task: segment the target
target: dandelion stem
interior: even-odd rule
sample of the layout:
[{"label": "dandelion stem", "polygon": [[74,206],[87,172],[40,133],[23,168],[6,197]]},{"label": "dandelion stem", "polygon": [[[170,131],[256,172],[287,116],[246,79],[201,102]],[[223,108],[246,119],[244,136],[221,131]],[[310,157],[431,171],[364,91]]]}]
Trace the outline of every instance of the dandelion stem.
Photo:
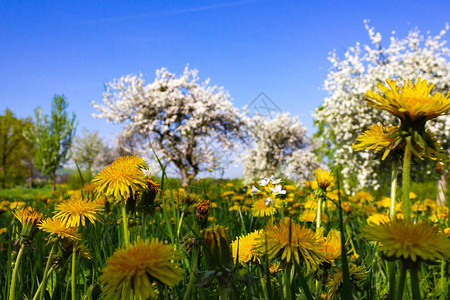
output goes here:
[{"label": "dandelion stem", "polygon": [[420,291],[420,287],[418,279],[418,265],[413,265],[410,269],[410,275],[412,294],[412,299],[415,300],[420,300],[421,298]]},{"label": "dandelion stem", "polygon": [[38,290],[33,298],[33,300],[36,300],[39,294],[39,299],[43,300],[44,292],[43,292],[45,289],[47,280],[49,272],[49,268],[51,263],[51,259],[54,251],[55,245],[56,244],[53,244],[48,257],[46,264],[42,281],[38,289]]},{"label": "dandelion stem", "polygon": [[198,262],[199,256],[198,249],[195,245],[192,251],[194,259],[194,260],[191,267],[191,273],[190,273],[188,285],[184,296],[183,299],[184,300],[190,299],[190,297],[193,285],[194,285],[195,277],[195,270],[196,270],[198,266]]},{"label": "dandelion stem", "polygon": [[391,191],[390,196],[391,200],[390,211],[390,217],[392,220],[395,216],[396,192],[397,194],[397,185],[398,165],[398,161],[394,159],[392,166],[391,181]]},{"label": "dandelion stem", "polygon": [[121,211],[122,209],[122,213],[123,231],[124,233],[123,237],[124,241],[123,241],[125,246],[128,247],[128,246],[130,242],[129,238],[128,225],[128,220],[127,216],[126,207],[125,203],[122,200]]},{"label": "dandelion stem", "polygon": [[389,286],[390,290],[389,293],[392,297],[394,300],[396,285],[396,262],[394,261],[390,261],[388,262],[389,278]]},{"label": "dandelion stem", "polygon": [[321,220],[321,206],[322,198],[320,195],[318,198],[317,214],[316,223],[316,227],[317,229],[320,228]]},{"label": "dandelion stem", "polygon": [[398,299],[399,300],[403,299],[403,295],[405,283],[406,275],[406,270],[407,270],[403,263],[402,262],[400,277],[398,282],[398,286],[396,290],[397,295],[396,296],[394,299]]},{"label": "dandelion stem", "polygon": [[403,208],[403,213],[405,221],[410,219],[410,214],[411,208],[409,196],[410,190],[410,178],[411,156],[411,151],[407,145],[405,148],[403,162],[403,171],[402,186]]},{"label": "dandelion stem", "polygon": [[46,283],[48,276],[48,275],[52,273],[54,269],[53,265],[48,271],[47,269],[44,273],[44,277],[43,280],[39,286],[38,289],[35,294],[33,298],[33,300],[37,300],[37,299],[39,295],[40,299],[43,299],[44,291],[45,291]]},{"label": "dandelion stem", "polygon": [[288,264],[288,265],[285,270],[285,299],[290,300],[292,299],[291,282],[291,274],[292,264]]},{"label": "dandelion stem", "polygon": [[76,282],[75,278],[76,272],[76,245],[73,245],[72,261],[72,265],[71,284],[71,294],[72,300],[76,300]]},{"label": "dandelion stem", "polygon": [[15,300],[15,288],[17,275],[18,267],[19,264],[25,247],[25,245],[23,242],[18,253],[15,264],[14,265],[14,269],[12,275],[11,283],[10,288],[9,299],[11,300]]},{"label": "dandelion stem", "polygon": [[302,272],[297,272],[297,275],[299,278],[300,283],[304,293],[307,300],[312,300],[315,298],[313,298],[310,290],[307,283],[305,278],[303,277]]}]

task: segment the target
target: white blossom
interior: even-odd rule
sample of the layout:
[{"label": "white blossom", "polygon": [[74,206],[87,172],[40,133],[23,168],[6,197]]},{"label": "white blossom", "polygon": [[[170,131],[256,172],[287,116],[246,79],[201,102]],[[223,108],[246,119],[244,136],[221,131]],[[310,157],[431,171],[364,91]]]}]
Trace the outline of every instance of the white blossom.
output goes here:
[{"label": "white blossom", "polygon": [[[324,89],[328,92],[329,96],[325,98],[323,103],[314,113],[315,122],[319,125],[319,141],[325,149],[330,149],[331,154],[329,158],[342,167],[345,188],[350,190],[349,179],[353,178],[357,185],[352,188],[370,187],[376,190],[379,186],[376,169],[380,167],[380,160],[373,151],[365,151],[353,152],[351,146],[355,141],[356,137],[374,123],[382,122],[398,125],[396,118],[386,112],[368,106],[363,99],[363,95],[369,90],[378,90],[377,84],[389,78],[398,81],[409,79],[413,81],[420,77],[434,84],[433,93],[439,91],[445,95],[448,91],[450,79],[450,64],[447,59],[450,54],[450,49],[445,46],[446,42],[443,38],[449,25],[439,35],[423,37],[417,29],[410,31],[408,35],[402,39],[397,38],[394,32],[390,38],[388,47],[383,46],[382,36],[365,22],[371,44],[362,46],[358,43],[346,51],[343,59],[339,58],[334,50],[329,57],[332,67],[324,84]],[[428,122],[428,127],[437,137],[445,149],[449,150],[450,116],[444,116]]]},{"label": "white blossom", "polygon": [[107,88],[103,95],[103,104],[91,103],[100,112],[95,117],[107,119],[115,124],[125,123],[123,134],[130,136],[140,141],[142,149],[146,149],[149,154],[156,152],[164,163],[177,169],[180,173],[183,181],[183,185],[187,185],[200,171],[210,170],[223,161],[222,157],[234,149],[245,132],[245,124],[241,119],[239,111],[233,107],[229,94],[223,88],[209,85],[209,79],[200,84],[197,70],[189,70],[187,66],[179,78],[164,68],[156,71],[156,78],[153,83],[146,84],[142,75],[126,75],[107,84]]},{"label": "white blossom", "polygon": [[[252,148],[248,149],[241,157],[243,164],[243,176],[246,184],[271,173],[281,175],[286,178],[291,178],[300,181],[307,179],[313,170],[320,166],[314,154],[309,152],[310,141],[306,134],[306,129],[296,117],[291,118],[290,113],[278,113],[274,119],[267,119],[257,115],[252,118],[247,119],[254,144]],[[263,179],[266,186],[269,180],[274,184],[278,184],[282,179],[276,180],[274,174],[272,177]],[[306,155],[298,155],[301,153]]]}]

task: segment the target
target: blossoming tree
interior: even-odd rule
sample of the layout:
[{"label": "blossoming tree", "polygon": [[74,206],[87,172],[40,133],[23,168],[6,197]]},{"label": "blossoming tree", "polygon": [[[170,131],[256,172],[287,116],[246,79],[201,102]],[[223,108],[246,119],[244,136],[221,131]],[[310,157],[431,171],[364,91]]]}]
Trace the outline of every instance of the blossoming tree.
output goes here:
[{"label": "blossoming tree", "polygon": [[[315,122],[319,129],[316,135],[321,143],[329,149],[329,158],[341,166],[346,188],[350,188],[348,179],[353,178],[357,185],[353,188],[372,187],[377,190],[380,182],[376,171],[380,166],[380,160],[374,158],[374,154],[367,151],[354,152],[351,146],[355,141],[358,134],[376,122],[398,125],[398,121],[386,112],[367,106],[362,99],[367,90],[377,90],[377,83],[384,83],[387,78],[399,81],[410,79],[415,81],[419,76],[434,84],[434,91],[446,94],[449,88],[450,76],[450,64],[447,59],[450,54],[450,49],[445,46],[446,42],[443,38],[449,26],[438,35],[423,37],[417,29],[411,31],[404,39],[398,39],[393,31],[388,48],[382,46],[382,36],[365,22],[371,44],[362,46],[358,43],[346,51],[343,59],[339,58],[335,51],[329,57],[332,67],[323,86],[329,95],[314,114]],[[427,123],[428,129],[433,132],[447,152],[450,148],[450,116],[442,116]]]},{"label": "blossoming tree", "polygon": [[291,118],[290,113],[278,113],[274,119],[268,119],[258,115],[247,119],[254,144],[254,147],[247,150],[242,156],[244,179],[249,183],[254,180],[266,177],[272,174],[281,174],[285,177],[291,178],[300,181],[309,178],[314,174],[314,170],[320,166],[314,154],[309,151],[310,140],[306,135],[307,130],[302,124],[297,117]]},{"label": "blossoming tree", "polygon": [[133,136],[140,141],[143,149],[153,149],[168,166],[172,166],[179,170],[183,186],[187,186],[190,182],[199,172],[210,169],[221,162],[221,151],[230,151],[235,148],[239,141],[244,141],[245,124],[241,119],[239,111],[233,107],[229,94],[223,88],[209,85],[210,79],[200,84],[197,69],[190,70],[186,67],[182,75],[178,77],[164,68],[156,71],[156,78],[153,83],[147,84],[142,76],[130,75],[124,76],[107,84],[107,88],[103,95],[103,105],[93,102],[93,106],[100,112],[95,117],[104,118],[116,124],[125,123],[124,134]]}]

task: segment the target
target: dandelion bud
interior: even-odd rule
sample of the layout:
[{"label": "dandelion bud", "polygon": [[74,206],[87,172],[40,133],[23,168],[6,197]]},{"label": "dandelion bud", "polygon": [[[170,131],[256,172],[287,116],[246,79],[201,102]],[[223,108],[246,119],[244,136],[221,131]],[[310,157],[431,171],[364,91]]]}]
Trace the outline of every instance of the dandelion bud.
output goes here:
[{"label": "dandelion bud", "polygon": [[203,238],[205,243],[210,251],[205,251],[206,258],[208,265],[210,269],[215,269],[225,267],[230,267],[233,265],[233,261],[231,252],[230,245],[227,235],[228,227],[220,226],[221,225],[216,225],[205,229],[199,232]]},{"label": "dandelion bud", "polygon": [[37,225],[44,219],[44,215],[38,210],[34,210],[27,206],[13,213],[16,218],[20,221],[22,225],[22,229],[20,234],[21,238],[27,241],[31,241],[34,237],[38,230]]}]

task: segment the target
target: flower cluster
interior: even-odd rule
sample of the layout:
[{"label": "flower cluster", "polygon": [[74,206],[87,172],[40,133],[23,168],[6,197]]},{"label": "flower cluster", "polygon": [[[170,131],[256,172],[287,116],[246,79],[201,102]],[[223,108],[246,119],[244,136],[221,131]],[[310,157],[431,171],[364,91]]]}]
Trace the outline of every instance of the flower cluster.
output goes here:
[{"label": "flower cluster", "polygon": [[[450,52],[443,38],[447,30],[443,30],[436,36],[423,37],[417,29],[412,31],[404,38],[400,38],[394,35],[389,39],[387,47],[382,45],[382,36],[365,22],[371,44],[365,46],[358,43],[347,50],[345,54],[345,59],[341,59],[334,51],[329,58],[332,67],[324,84],[324,89],[328,92],[328,96],[314,114],[315,121],[319,126],[318,139],[326,148],[337,164],[343,167],[342,171],[344,187],[348,192],[351,188],[360,189],[370,186],[376,189],[380,186],[378,175],[381,164],[380,160],[374,159],[376,154],[368,151],[353,152],[352,145],[362,129],[368,130],[373,124],[382,123],[398,125],[393,115],[386,111],[367,106],[362,100],[367,90],[375,91],[378,83],[387,78],[394,79],[398,82],[410,78],[432,78],[434,85],[433,90],[437,92],[447,92],[450,75],[450,64],[447,58]],[[450,149],[450,117],[443,116],[430,120],[427,124],[428,129],[434,134],[444,149]],[[378,138],[372,141],[365,139],[368,147],[370,143],[379,150],[388,150],[392,145],[385,146],[385,135],[378,131]],[[350,186],[350,180],[353,176],[357,178],[353,183],[357,186]],[[417,117],[420,109],[416,113],[412,112],[412,116]],[[404,109],[415,109],[413,105]],[[388,130],[385,126],[384,130],[385,134]]]}]

